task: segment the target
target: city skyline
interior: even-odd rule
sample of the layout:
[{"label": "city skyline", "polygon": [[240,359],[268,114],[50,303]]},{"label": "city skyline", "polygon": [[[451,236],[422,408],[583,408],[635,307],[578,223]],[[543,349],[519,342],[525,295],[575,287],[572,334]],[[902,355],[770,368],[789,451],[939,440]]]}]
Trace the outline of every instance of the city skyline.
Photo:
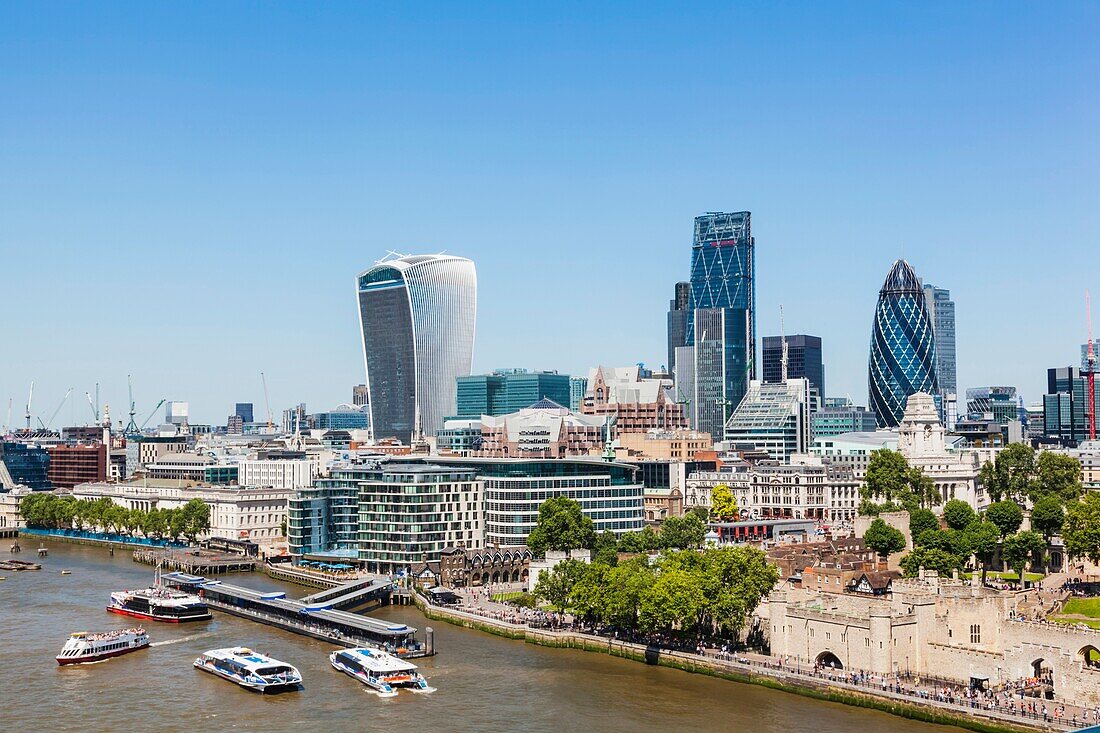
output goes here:
[{"label": "city skyline", "polygon": [[[872,18],[856,6],[788,12],[775,8],[632,12],[632,32],[623,33],[616,12],[568,18],[568,33],[536,12],[486,25],[477,13],[370,17],[325,9],[257,17],[244,11],[150,9],[137,20],[121,6],[58,14],[8,6],[0,32],[0,57],[13,72],[1,84],[14,113],[0,117],[6,178],[0,185],[0,248],[5,255],[8,353],[0,385],[19,426],[31,379],[36,383],[32,413],[47,419],[70,387],[75,389],[54,424],[89,422],[92,413],[82,395],[98,382],[116,420],[126,416],[126,374],[133,374],[139,422],[160,399],[189,401],[197,422],[219,423],[243,400],[266,418],[260,371],[266,372],[273,414],[301,401],[318,410],[349,400],[351,387],[363,381],[359,347],[345,336],[356,325],[343,282],[389,249],[453,252],[479,263],[481,312],[473,372],[511,365],[583,375],[592,364],[665,363],[665,313],[674,282],[688,278],[689,220],[707,210],[751,210],[756,221],[757,334],[777,334],[781,302],[788,332],[821,335],[831,391],[865,403],[866,334],[881,272],[903,255],[928,282],[950,291],[957,307],[958,391],[985,384],[1013,384],[1027,403],[1042,399],[1047,368],[1076,364],[1085,329],[1083,291],[1095,277],[1086,259],[1100,231],[1095,185],[1097,101],[1087,90],[1098,69],[1096,9],[1068,5],[1062,14],[977,4],[896,9]],[[698,48],[699,19],[742,24],[734,55],[726,42]],[[1024,299],[1011,320],[990,320],[987,306],[1010,291]],[[706,115],[684,115],[704,93],[733,80],[739,94],[716,97]],[[559,299],[552,316],[534,284],[597,296]],[[1034,267],[1036,250],[1063,262],[1085,257],[1082,267]],[[482,60],[463,53],[458,39],[490,49]],[[520,48],[495,42],[516,30],[531,41]],[[1034,59],[1018,50],[1039,46],[1053,50]],[[294,32],[300,47],[279,41]]]}]

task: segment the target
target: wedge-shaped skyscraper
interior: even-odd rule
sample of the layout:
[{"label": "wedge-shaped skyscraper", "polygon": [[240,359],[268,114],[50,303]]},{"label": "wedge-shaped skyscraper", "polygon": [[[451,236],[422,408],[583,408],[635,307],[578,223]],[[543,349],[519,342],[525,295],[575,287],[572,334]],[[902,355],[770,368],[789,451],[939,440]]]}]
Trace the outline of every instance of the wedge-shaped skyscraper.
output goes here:
[{"label": "wedge-shaped skyscraper", "polygon": [[908,396],[918,392],[935,394],[937,390],[935,337],[932,323],[921,282],[912,268],[906,261],[898,259],[893,265],[879,294],[871,335],[869,365],[869,400],[880,427],[896,427],[904,414]]},{"label": "wedge-shaped skyscraper", "polygon": [[456,414],[456,377],[470,375],[475,331],[476,301],[476,271],[472,260],[448,255],[412,255],[383,260],[357,276],[357,291],[372,430],[376,440],[393,437],[409,443],[417,431],[429,436],[442,427],[444,417]]}]

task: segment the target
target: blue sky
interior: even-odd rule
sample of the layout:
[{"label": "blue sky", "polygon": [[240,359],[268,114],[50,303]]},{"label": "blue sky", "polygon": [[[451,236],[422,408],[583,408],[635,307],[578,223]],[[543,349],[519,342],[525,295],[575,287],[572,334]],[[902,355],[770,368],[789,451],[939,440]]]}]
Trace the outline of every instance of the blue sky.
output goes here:
[{"label": "blue sky", "polygon": [[34,412],[48,418],[69,386],[76,390],[57,422],[91,417],[82,395],[98,382],[115,415],[124,413],[126,373],[133,373],[139,414],[163,398],[191,400],[193,420],[222,422],[236,400],[264,403],[259,373],[266,371],[274,412],[302,400],[313,410],[347,400],[362,376],[353,276],[387,251],[448,251],[477,261],[480,299],[475,371],[513,365],[581,373],[591,365],[665,362],[665,313],[674,282],[688,275],[692,218],[705,210],[752,210],[757,246],[759,331],[777,334],[781,302],[788,330],[824,337],[830,392],[865,400],[867,347],[876,292],[893,259],[904,254],[925,280],[950,289],[957,303],[959,386],[1017,384],[1029,401],[1042,395],[1046,367],[1074,363],[1085,332],[1083,292],[1092,285],[1100,301],[1096,247],[1100,239],[1100,6],[1094,3],[383,4],[7,3],[0,6],[0,244],[5,319],[0,396],[20,416],[30,380],[36,380]]}]

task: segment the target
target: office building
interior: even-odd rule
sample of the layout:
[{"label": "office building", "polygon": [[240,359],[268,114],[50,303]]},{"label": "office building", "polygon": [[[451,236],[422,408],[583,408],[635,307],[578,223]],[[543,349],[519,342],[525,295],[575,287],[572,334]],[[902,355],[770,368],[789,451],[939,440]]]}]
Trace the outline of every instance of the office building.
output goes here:
[{"label": "office building", "polygon": [[[485,415],[481,418],[481,442],[473,454],[481,456],[535,458],[563,458],[567,456],[586,456],[602,448],[606,440],[606,419],[600,416],[577,414],[547,398],[508,415],[497,416]],[[453,424],[449,419],[445,424],[445,429]]]},{"label": "office building", "polygon": [[54,445],[47,448],[49,458],[48,479],[54,488],[69,489],[81,483],[107,480],[107,446],[101,443],[94,444]]},{"label": "office building", "polygon": [[52,488],[48,475],[50,459],[47,449],[39,446],[17,442],[0,442],[0,491],[11,491],[13,487],[21,485],[36,491],[41,490],[48,490]]},{"label": "office building", "polygon": [[396,438],[410,445],[415,435],[430,434],[443,427],[444,417],[456,414],[455,379],[471,373],[476,315],[476,272],[472,260],[448,255],[414,255],[382,260],[358,276],[357,288],[371,427],[375,439]]},{"label": "office building", "polygon": [[667,342],[668,355],[667,369],[673,374],[676,366],[676,349],[687,345],[687,337],[688,317],[691,307],[691,282],[679,282],[675,284],[674,297],[670,301],[669,311],[667,317]]},{"label": "office building", "polygon": [[967,388],[966,393],[966,417],[971,420],[986,420],[1006,424],[1013,420],[1021,420],[1021,410],[1016,388],[1011,386],[988,386],[984,387]]},{"label": "office building", "polygon": [[695,329],[689,357],[685,352],[684,361],[690,360],[690,373],[686,367],[677,371],[683,378],[683,384],[692,386],[690,392],[685,391],[678,395],[678,401],[683,401],[692,411],[691,426],[695,429],[716,436],[722,435],[725,423],[734,407],[740,402],[744,395],[743,390],[738,393],[735,401],[729,397],[730,381],[727,377],[728,355],[731,345],[735,348],[735,343],[726,337],[737,329],[731,326],[731,309],[720,308],[696,309],[693,314]]},{"label": "office building", "polygon": [[753,380],[745,397],[735,409],[725,427],[725,439],[736,450],[762,450],[778,461],[788,462],[792,455],[808,452],[811,441],[810,414],[814,403],[809,382],[805,377],[778,383],[769,383]]},{"label": "office building", "polygon": [[640,377],[641,367],[636,365],[629,367],[597,367],[590,370],[586,394],[582,410],[582,414],[599,416],[610,422],[616,433],[629,432],[645,432],[652,429],[680,429],[688,427],[683,408],[672,396],[672,381],[668,379]]},{"label": "office building", "polygon": [[292,434],[296,432],[303,432],[309,429],[309,417],[307,413],[306,403],[300,403],[292,408],[284,410],[282,414],[282,432],[286,434]]},{"label": "office building", "polygon": [[226,433],[230,435],[239,435],[243,434],[245,424],[241,416],[235,414],[227,416]]},{"label": "office building", "polygon": [[362,407],[367,405],[368,399],[367,386],[364,384],[360,384],[353,387],[353,399],[352,404],[357,407]]},{"label": "office building", "polygon": [[570,391],[568,404],[571,411],[578,412],[582,409],[585,393],[586,395],[588,382],[587,377],[570,376],[569,381],[569,387]]},{"label": "office building", "polygon": [[868,378],[870,405],[880,427],[895,427],[900,423],[908,397],[917,392],[938,393],[936,346],[932,322],[921,283],[913,269],[906,261],[899,259],[894,263],[880,291],[873,323],[870,347]]},{"label": "office building", "polygon": [[827,407],[814,412],[811,417],[811,432],[814,440],[821,438],[855,432],[870,432],[877,429],[877,420],[873,412],[865,407],[850,405],[843,407]]},{"label": "office building", "polygon": [[[1081,373],[1079,367],[1070,366],[1058,368],[1047,369],[1047,393],[1043,396],[1044,437],[1068,446],[1075,446],[1080,442],[1089,439],[1087,376]],[[1100,418],[1100,389],[1097,389],[1094,407],[1095,414]]]},{"label": "office building", "polygon": [[254,422],[254,407],[253,403],[235,403],[234,415],[240,417],[243,423],[249,423]]},{"label": "office building", "polygon": [[258,457],[239,461],[237,465],[237,481],[241,486],[256,487],[267,487],[281,489],[297,489],[310,486],[320,472],[319,460],[314,458],[286,458]]},{"label": "office building", "polygon": [[785,341],[787,354],[787,363],[786,378],[805,378],[809,380],[811,388],[815,390],[819,404],[825,394],[825,370],[822,358],[822,345],[820,337],[801,334],[786,336],[764,336],[762,342],[762,381],[769,383],[778,383],[784,380],[782,363]]},{"label": "office building", "polygon": [[[695,218],[690,281],[690,307],[684,345],[694,345],[696,352],[696,391],[700,389],[702,370],[699,360],[710,357],[700,353],[700,344],[718,342],[722,350],[722,393],[718,399],[731,409],[737,406],[747,391],[749,381],[756,378],[755,339],[755,260],[750,211],[733,213],[710,212]],[[722,424],[714,425],[710,419],[701,419],[692,427],[718,435]],[[710,324],[700,322],[700,310],[717,310],[721,312],[720,318],[708,317]]]},{"label": "office building", "polygon": [[955,304],[950,298],[950,291],[926,283],[923,287],[926,304],[932,321],[936,350],[936,365],[937,383],[942,393],[957,393]]},{"label": "office building", "polygon": [[188,424],[189,410],[189,403],[184,401],[168,401],[165,405],[165,423],[179,426]]},{"label": "office building", "polygon": [[367,430],[370,426],[370,416],[367,407],[357,407],[344,403],[329,411],[315,413],[309,416],[308,424],[311,429],[320,430]]},{"label": "office building", "polygon": [[570,377],[553,371],[530,372],[520,369],[510,370],[499,370],[489,375],[475,375],[460,377],[456,380],[456,417],[470,419],[484,415],[499,416],[514,413],[547,398],[560,405],[567,405],[571,400]]}]

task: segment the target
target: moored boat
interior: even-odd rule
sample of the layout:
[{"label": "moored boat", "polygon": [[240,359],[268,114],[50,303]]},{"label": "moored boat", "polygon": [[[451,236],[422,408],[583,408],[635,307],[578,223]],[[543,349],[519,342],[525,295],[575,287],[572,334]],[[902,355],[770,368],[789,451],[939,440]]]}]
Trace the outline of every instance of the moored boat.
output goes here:
[{"label": "moored boat", "polygon": [[206,604],[199,596],[156,586],[144,589],[112,593],[108,611],[133,617],[175,623],[191,621],[206,620],[212,617]]},{"label": "moored boat", "polygon": [[71,634],[60,653],[56,656],[56,660],[61,666],[94,662],[126,654],[149,646],[149,636],[141,627],[100,633],[78,632]]},{"label": "moored boat", "polygon": [[405,687],[418,691],[431,692],[424,676],[418,672],[416,665],[381,650],[367,647],[363,647],[334,651],[328,656],[333,667],[370,687],[383,697],[392,697],[398,694],[397,688]]},{"label": "moored boat", "polygon": [[235,683],[242,687],[260,692],[273,692],[300,688],[303,679],[295,667],[245,647],[235,647],[211,650],[204,653],[195,660],[194,666],[203,671],[211,673]]}]

